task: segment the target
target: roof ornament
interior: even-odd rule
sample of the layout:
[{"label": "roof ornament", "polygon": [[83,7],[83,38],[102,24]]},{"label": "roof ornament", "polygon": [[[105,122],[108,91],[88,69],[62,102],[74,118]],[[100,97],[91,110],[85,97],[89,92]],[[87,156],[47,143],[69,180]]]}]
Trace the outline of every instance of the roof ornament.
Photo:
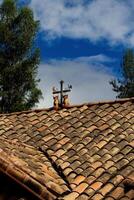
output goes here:
[{"label": "roof ornament", "polygon": [[[64,89],[63,85],[64,83],[64,82],[62,79],[60,82],[60,90],[56,89],[58,88],[53,87],[52,89],[53,93],[54,105],[54,109],[57,110],[58,110],[59,107],[62,108],[68,107],[69,106],[69,102],[68,95],[65,93],[71,92],[72,87],[73,86],[68,84],[68,87]],[[59,98],[59,94],[60,96],[60,101]]]}]

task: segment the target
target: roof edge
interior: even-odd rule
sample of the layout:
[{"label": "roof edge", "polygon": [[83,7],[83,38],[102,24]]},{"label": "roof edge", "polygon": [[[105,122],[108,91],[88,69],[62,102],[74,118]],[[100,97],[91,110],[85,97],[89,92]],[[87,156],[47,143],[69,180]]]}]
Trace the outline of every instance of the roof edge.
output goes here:
[{"label": "roof edge", "polygon": [[[36,178],[31,176],[30,174],[25,171],[19,166],[13,163],[7,159],[9,157],[7,153],[5,151],[1,150],[0,151],[0,172],[1,172],[8,176],[17,183],[39,199],[42,200],[44,199],[44,195],[48,196],[51,199],[53,199],[59,196],[59,194],[51,188],[47,187],[45,183],[43,184],[37,179]],[[15,142],[4,138],[0,138],[2,141],[3,143],[4,141],[8,142],[13,145]],[[35,148],[31,146],[24,143],[19,143],[22,145],[30,148],[35,149]]]},{"label": "roof edge", "polygon": [[[91,102],[79,104],[74,104],[67,107],[64,109],[69,109],[75,107],[79,107],[77,108],[84,106],[100,105],[105,104],[121,103],[125,102],[130,101],[134,102],[134,97],[130,97],[132,98],[126,98],[111,100],[101,101]],[[26,114],[32,112],[39,112],[44,111],[48,112],[54,110],[54,108],[52,107],[48,108],[34,109],[32,110],[22,111],[7,113],[1,113],[0,116],[7,115],[5,116],[11,115]]]},{"label": "roof edge", "polygon": [[[37,193],[32,189],[24,183],[23,182],[22,174],[24,174],[24,172],[20,169],[16,167],[17,171],[13,169],[15,168],[11,167],[8,167],[8,171],[4,169],[7,167],[7,163],[5,163],[3,159],[0,158],[0,163],[1,161],[2,165],[0,168],[0,171],[4,174],[11,178],[11,179],[17,183],[22,187],[24,188],[32,194],[37,197],[39,198],[37,199],[43,200],[44,198]],[[34,183],[36,182],[31,180],[33,179],[27,174],[26,174],[25,178],[28,183],[28,180],[31,184],[33,188],[33,186],[37,187],[38,186]],[[47,195],[49,194],[48,190],[47,193],[46,191]]]},{"label": "roof edge", "polygon": [[95,105],[110,104],[117,103],[121,103],[129,101],[133,101],[132,102],[134,101],[134,97],[130,97],[132,98],[125,98],[113,100],[100,101],[96,102],[98,101],[94,102],[84,103],[80,104],[76,104],[68,106],[67,109],[75,107],[90,106]]}]

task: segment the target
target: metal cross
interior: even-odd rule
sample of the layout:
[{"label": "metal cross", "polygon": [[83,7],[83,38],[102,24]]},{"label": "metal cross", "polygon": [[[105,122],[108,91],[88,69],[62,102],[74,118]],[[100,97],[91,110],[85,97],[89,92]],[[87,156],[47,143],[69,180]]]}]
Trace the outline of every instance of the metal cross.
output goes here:
[{"label": "metal cross", "polygon": [[60,82],[60,90],[58,91],[54,86],[53,89],[53,94],[60,94],[60,104],[62,107],[63,103],[64,93],[69,92],[71,91],[72,87],[72,85],[68,85],[68,88],[64,89],[63,86],[64,82],[62,79]]}]

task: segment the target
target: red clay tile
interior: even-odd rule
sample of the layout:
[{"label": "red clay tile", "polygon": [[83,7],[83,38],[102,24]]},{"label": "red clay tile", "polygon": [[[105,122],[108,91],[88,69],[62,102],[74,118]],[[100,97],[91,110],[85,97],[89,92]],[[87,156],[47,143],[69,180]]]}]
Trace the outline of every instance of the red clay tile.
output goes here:
[{"label": "red clay tile", "polygon": [[[45,110],[26,111],[22,112],[0,115],[0,147],[3,148],[1,141],[8,139],[7,143],[12,143],[17,144],[21,143],[19,147],[13,147],[11,150],[9,144],[4,147],[4,151],[10,153],[16,152],[15,158],[8,156],[12,158],[12,164],[21,165],[27,174],[37,179],[40,184],[34,184],[38,187],[41,183],[41,193],[44,195],[49,193],[49,197],[53,200],[60,196],[61,190],[65,194],[64,198],[80,200],[84,198],[89,200],[90,199],[102,198],[106,200],[114,200],[118,199],[118,194],[120,199],[127,198],[127,200],[131,200],[131,191],[128,196],[124,195],[123,179],[128,177],[132,173],[134,164],[133,142],[134,140],[134,120],[133,116],[134,104],[134,98],[131,99],[121,99],[117,101],[78,105],[55,111],[51,109]],[[0,166],[0,170],[6,170],[11,161],[6,162],[7,156],[0,152],[0,158],[4,159]],[[9,170],[13,176],[17,176],[17,172]],[[27,145],[34,146],[24,150],[23,146]],[[44,185],[49,186],[51,190],[48,192]],[[20,151],[22,156],[20,162],[16,157],[20,159]],[[28,165],[24,165],[25,161]],[[56,196],[56,190],[58,194]]]},{"label": "red clay tile", "polygon": [[113,190],[113,192],[109,195],[115,199],[120,199],[124,194],[124,189],[121,187],[117,187],[117,188]]},{"label": "red clay tile", "polygon": [[100,191],[100,193],[104,196],[111,191],[114,187],[114,185],[110,183],[106,184]]},{"label": "red clay tile", "polygon": [[65,197],[64,196],[64,200],[75,200],[79,195],[79,193],[75,192],[73,192],[71,193]]},{"label": "red clay tile", "polygon": [[78,185],[85,180],[86,177],[81,175],[79,175],[74,179],[73,183],[77,185]]},{"label": "red clay tile", "polygon": [[92,166],[95,170],[96,169],[102,165],[103,164],[99,161],[96,161],[96,162],[92,164]]},{"label": "red clay tile", "polygon": [[99,189],[101,188],[99,187],[101,187],[103,183],[101,182],[97,182],[93,183],[90,187],[96,191]]},{"label": "red clay tile", "polygon": [[98,149],[99,148],[102,148],[107,142],[104,140],[100,142],[97,144]]},{"label": "red clay tile", "polygon": [[82,183],[75,188],[75,192],[78,192],[80,194],[84,192],[88,186],[88,184],[86,183]]},{"label": "red clay tile", "polygon": [[39,128],[38,131],[41,132],[45,130],[46,130],[47,126],[43,126]]},{"label": "red clay tile", "polygon": [[100,194],[95,194],[92,198],[92,200],[102,200],[104,197]]}]

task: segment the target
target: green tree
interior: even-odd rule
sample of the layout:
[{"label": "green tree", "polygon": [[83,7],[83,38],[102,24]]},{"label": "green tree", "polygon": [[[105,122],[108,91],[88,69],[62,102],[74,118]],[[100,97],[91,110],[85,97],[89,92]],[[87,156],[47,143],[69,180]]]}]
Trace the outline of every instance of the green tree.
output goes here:
[{"label": "green tree", "polygon": [[112,80],[110,83],[113,87],[113,91],[114,91],[118,93],[117,97],[120,98],[134,97],[134,53],[132,49],[127,49],[124,54],[122,59],[121,70],[122,77],[120,79],[116,80]]},{"label": "green tree", "polygon": [[28,7],[17,7],[15,0],[4,0],[0,7],[0,112],[11,112],[25,110],[30,109],[36,105],[39,101],[42,96],[41,90],[38,88],[38,84],[39,80],[37,78],[37,72],[40,59],[40,55],[39,50],[35,46],[35,40],[36,36],[39,26],[39,22],[34,20],[33,13]]}]

